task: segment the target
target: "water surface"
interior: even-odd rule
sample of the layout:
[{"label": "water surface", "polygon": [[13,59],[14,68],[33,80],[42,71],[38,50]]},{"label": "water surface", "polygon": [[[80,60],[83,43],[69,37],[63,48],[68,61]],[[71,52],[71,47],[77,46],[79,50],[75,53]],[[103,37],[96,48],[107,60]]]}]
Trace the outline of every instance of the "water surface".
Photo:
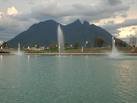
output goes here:
[{"label": "water surface", "polygon": [[135,56],[132,57],[128,56],[117,59],[112,59],[106,56],[61,56],[63,57],[55,56],[31,55],[17,56],[11,55],[0,56],[0,103],[137,103],[137,57]]}]

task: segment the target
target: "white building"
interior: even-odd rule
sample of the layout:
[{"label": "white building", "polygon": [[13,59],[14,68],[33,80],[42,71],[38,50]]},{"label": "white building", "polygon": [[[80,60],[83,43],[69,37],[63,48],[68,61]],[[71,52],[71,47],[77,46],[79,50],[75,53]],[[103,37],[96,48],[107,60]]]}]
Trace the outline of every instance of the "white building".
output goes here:
[{"label": "white building", "polygon": [[0,40],[0,46],[5,42]]}]

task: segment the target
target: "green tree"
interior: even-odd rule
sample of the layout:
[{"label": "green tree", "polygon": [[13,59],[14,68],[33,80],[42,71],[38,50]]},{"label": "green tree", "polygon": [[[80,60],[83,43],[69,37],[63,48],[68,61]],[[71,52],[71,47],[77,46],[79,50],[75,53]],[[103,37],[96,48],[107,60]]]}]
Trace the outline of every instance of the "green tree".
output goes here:
[{"label": "green tree", "polygon": [[100,47],[102,47],[104,45],[104,41],[101,37],[97,37],[95,41],[95,46]]},{"label": "green tree", "polygon": [[80,48],[80,43],[78,42],[77,41],[74,45],[74,49],[76,49]]}]

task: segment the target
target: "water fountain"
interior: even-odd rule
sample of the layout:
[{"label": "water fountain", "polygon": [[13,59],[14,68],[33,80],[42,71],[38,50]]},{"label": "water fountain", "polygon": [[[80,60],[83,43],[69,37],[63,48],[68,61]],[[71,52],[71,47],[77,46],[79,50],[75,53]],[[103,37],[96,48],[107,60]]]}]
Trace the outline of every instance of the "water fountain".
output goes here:
[{"label": "water fountain", "polygon": [[27,49],[30,50],[30,47],[28,45]]},{"label": "water fountain", "polygon": [[59,54],[64,53],[64,37],[63,32],[60,25],[58,25],[57,32],[58,45],[58,48]]},{"label": "water fountain", "polygon": [[84,47],[82,46],[81,51],[83,54],[84,50]]},{"label": "water fountain", "polygon": [[115,44],[115,40],[113,36],[112,39],[112,51],[110,55],[111,58],[116,58],[120,56],[120,54],[117,49]]},{"label": "water fountain", "polygon": [[18,44],[18,48],[17,55],[22,55],[20,44],[19,42]]},{"label": "water fountain", "polygon": [[3,50],[3,49],[2,45],[0,49]]}]

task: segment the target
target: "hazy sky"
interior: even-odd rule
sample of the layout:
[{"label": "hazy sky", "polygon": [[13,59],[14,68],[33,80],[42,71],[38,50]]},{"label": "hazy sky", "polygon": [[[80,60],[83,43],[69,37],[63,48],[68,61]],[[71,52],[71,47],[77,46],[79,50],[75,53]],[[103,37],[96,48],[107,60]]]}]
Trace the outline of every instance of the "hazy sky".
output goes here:
[{"label": "hazy sky", "polygon": [[137,0],[0,0],[0,40],[7,40],[14,37],[14,36],[30,27],[33,24],[42,21],[50,19],[53,19],[63,24],[67,24],[72,22],[77,19],[79,19],[82,21],[86,20],[90,22],[91,24],[93,23],[106,29],[111,33],[114,34],[119,34],[119,37],[123,37],[133,34],[131,35],[137,34]]}]

